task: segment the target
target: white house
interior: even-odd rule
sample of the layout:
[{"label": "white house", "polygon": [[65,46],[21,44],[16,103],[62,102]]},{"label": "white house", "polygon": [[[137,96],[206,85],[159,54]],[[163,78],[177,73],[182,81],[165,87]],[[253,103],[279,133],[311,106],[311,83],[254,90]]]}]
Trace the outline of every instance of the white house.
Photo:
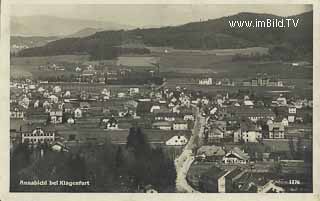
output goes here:
[{"label": "white house", "polygon": [[61,87],[60,86],[56,86],[53,88],[53,92],[56,93],[60,93],[61,91]]},{"label": "white house", "polygon": [[282,121],[281,121],[284,126],[287,127],[289,126],[289,122],[287,118],[283,118]]},{"label": "white house", "polygon": [[171,146],[169,145],[174,146],[172,145],[177,146],[182,146],[187,144],[188,140],[185,136],[181,135],[183,136],[178,135],[176,136],[171,137],[169,140],[167,140],[165,144]]},{"label": "white house", "polygon": [[54,109],[50,111],[50,122],[54,124],[57,124],[62,123],[62,110],[60,109]]},{"label": "white house", "polygon": [[51,147],[51,148],[53,151],[62,152],[68,152],[69,150],[70,149],[66,148],[66,146],[61,143],[57,142],[55,142]]},{"label": "white house", "polygon": [[285,189],[281,187],[276,185],[275,182],[276,181],[271,180],[264,185],[260,187],[260,186],[258,187],[257,192],[260,193],[266,193],[270,191],[272,191],[278,193],[284,193],[285,191]]},{"label": "white house", "polygon": [[173,130],[188,130],[188,126],[187,122],[183,121],[177,121],[173,123]]},{"label": "white house", "polygon": [[291,114],[296,114],[297,110],[296,111],[297,108],[293,106],[289,106],[291,107],[288,107],[288,113]]},{"label": "white house", "polygon": [[45,91],[46,90],[42,87],[39,87],[38,90],[39,93],[41,93]]},{"label": "white house", "polygon": [[44,143],[45,141],[49,142],[49,143],[54,141],[55,139],[55,132],[53,131],[46,131],[42,129],[39,127],[38,127],[31,131],[22,131],[22,143],[26,142],[27,140],[30,144],[34,143],[33,144],[39,143],[37,142]]},{"label": "white house", "polygon": [[54,95],[50,95],[49,97],[50,101],[54,103],[58,103],[59,99],[58,97]]},{"label": "white house", "polygon": [[75,69],[76,72],[79,72],[83,70],[81,68],[77,66]]},{"label": "white house", "polygon": [[272,139],[284,139],[285,136],[284,135],[285,131],[284,126],[282,123],[283,122],[275,122],[273,123],[268,125],[269,131],[269,138]]},{"label": "white house", "polygon": [[212,78],[204,78],[199,80],[199,85],[212,85],[213,83],[213,82]]},{"label": "white house", "polygon": [[74,117],[77,118],[81,118],[82,116],[82,110],[80,108],[76,108],[74,112]]},{"label": "white house", "polygon": [[71,96],[71,92],[70,91],[66,91],[64,95],[64,97],[70,97]]},{"label": "white house", "polygon": [[287,101],[286,98],[281,95],[280,94],[280,98],[279,96],[276,100],[279,106],[286,106],[287,105]]},{"label": "white house", "polygon": [[241,122],[240,125],[240,129],[234,132],[234,142],[238,142],[242,141],[246,143],[249,142],[259,142],[260,139],[262,139],[262,129],[261,127],[254,124],[249,123],[245,122]]},{"label": "white house", "polygon": [[120,92],[117,94],[118,98],[123,98],[127,95],[125,93],[121,92]]},{"label": "white house", "polygon": [[183,118],[185,121],[191,120],[192,121],[196,120],[195,119],[193,114],[185,114]]},{"label": "white house", "polygon": [[36,100],[34,104],[34,108],[38,108],[39,106],[39,100]]},{"label": "white house", "polygon": [[150,109],[151,114],[152,113],[156,110],[160,110],[160,106],[158,105],[153,105]]},{"label": "white house", "polygon": [[24,111],[22,107],[18,105],[15,107],[11,107],[10,110],[10,118],[17,119],[23,119],[24,117]]},{"label": "white house", "polygon": [[70,117],[69,119],[68,117],[67,123],[70,124],[74,124],[75,122],[75,120],[74,119]]},{"label": "white house", "polygon": [[130,96],[131,95],[138,94],[139,92],[139,88],[130,88],[129,91]]}]

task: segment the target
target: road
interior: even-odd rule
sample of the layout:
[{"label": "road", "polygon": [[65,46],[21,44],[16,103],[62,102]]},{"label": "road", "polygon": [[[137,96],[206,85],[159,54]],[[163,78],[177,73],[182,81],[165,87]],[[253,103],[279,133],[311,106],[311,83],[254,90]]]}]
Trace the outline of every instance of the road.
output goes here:
[{"label": "road", "polygon": [[192,106],[196,108],[196,118],[193,130],[192,131],[192,135],[188,143],[184,148],[183,151],[179,157],[175,160],[175,164],[177,173],[176,186],[176,191],[178,192],[199,193],[199,192],[191,187],[188,183],[186,179],[187,174],[190,167],[194,160],[194,157],[192,153],[192,149],[197,146],[197,138],[198,138],[202,135],[205,123],[205,118],[200,115],[199,108],[195,106]]}]

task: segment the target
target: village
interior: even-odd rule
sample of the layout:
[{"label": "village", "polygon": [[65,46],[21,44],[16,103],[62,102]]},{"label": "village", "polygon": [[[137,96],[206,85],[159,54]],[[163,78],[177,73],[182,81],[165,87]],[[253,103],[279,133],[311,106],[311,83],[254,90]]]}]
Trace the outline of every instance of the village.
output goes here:
[{"label": "village", "polygon": [[[162,147],[175,162],[177,174],[176,192],[312,192],[312,99],[285,92],[267,94],[268,98],[255,95],[251,91],[260,87],[284,88],[284,82],[258,74],[256,78],[244,79],[236,84],[231,79],[214,80],[210,77],[198,78],[198,87],[223,86],[242,86],[236,94],[227,90],[209,93],[178,85],[174,87],[167,85],[167,81],[160,76],[159,68],[135,71],[122,64],[119,70],[92,64],[68,67],[68,72],[73,72],[70,79],[49,79],[15,78],[10,81],[10,146],[12,153],[19,144],[26,144],[30,147],[39,147],[43,144],[49,145],[50,149],[57,152],[71,152],[76,147],[82,144],[100,145],[106,140],[113,144],[122,146],[127,143],[130,128],[134,125],[142,129],[152,147]],[[51,64],[47,66],[39,66],[39,70],[45,71],[48,76],[51,71],[65,71],[66,68],[58,64]],[[140,83],[135,81],[138,77],[143,77]],[[40,149],[40,158],[45,153]]]}]

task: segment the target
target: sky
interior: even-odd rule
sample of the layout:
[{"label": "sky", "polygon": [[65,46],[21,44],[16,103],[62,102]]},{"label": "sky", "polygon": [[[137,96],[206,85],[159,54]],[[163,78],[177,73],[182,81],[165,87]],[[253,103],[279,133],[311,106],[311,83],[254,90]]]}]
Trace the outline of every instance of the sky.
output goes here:
[{"label": "sky", "polygon": [[288,5],[224,5],[203,5],[199,4],[171,5],[166,4],[160,5],[130,5],[82,4],[75,5],[67,4],[60,5],[56,4],[50,5],[39,4],[33,5],[27,4],[23,5],[12,5],[10,12],[12,16],[22,16],[45,15],[66,18],[86,19],[111,22],[139,27],[144,27],[177,25],[192,22],[203,20],[212,19],[235,14],[242,12],[252,12],[273,14],[283,16],[288,16],[298,14],[312,10],[312,5],[301,4],[301,5],[294,4]]}]

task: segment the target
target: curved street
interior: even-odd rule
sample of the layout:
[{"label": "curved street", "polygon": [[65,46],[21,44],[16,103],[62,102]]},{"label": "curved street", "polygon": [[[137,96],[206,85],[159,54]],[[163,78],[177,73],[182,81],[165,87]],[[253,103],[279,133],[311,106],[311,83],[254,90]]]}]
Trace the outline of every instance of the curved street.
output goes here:
[{"label": "curved street", "polygon": [[183,151],[179,157],[175,160],[175,164],[177,173],[176,186],[176,191],[182,193],[182,192],[193,193],[199,193],[199,192],[191,187],[188,183],[186,179],[187,174],[190,167],[194,160],[194,157],[192,151],[197,145],[198,147],[197,143],[203,132],[204,127],[205,123],[205,118],[201,116],[200,112],[198,107],[192,105],[196,110],[195,116],[196,118],[193,130],[192,131],[192,135],[188,143],[184,148]]}]

